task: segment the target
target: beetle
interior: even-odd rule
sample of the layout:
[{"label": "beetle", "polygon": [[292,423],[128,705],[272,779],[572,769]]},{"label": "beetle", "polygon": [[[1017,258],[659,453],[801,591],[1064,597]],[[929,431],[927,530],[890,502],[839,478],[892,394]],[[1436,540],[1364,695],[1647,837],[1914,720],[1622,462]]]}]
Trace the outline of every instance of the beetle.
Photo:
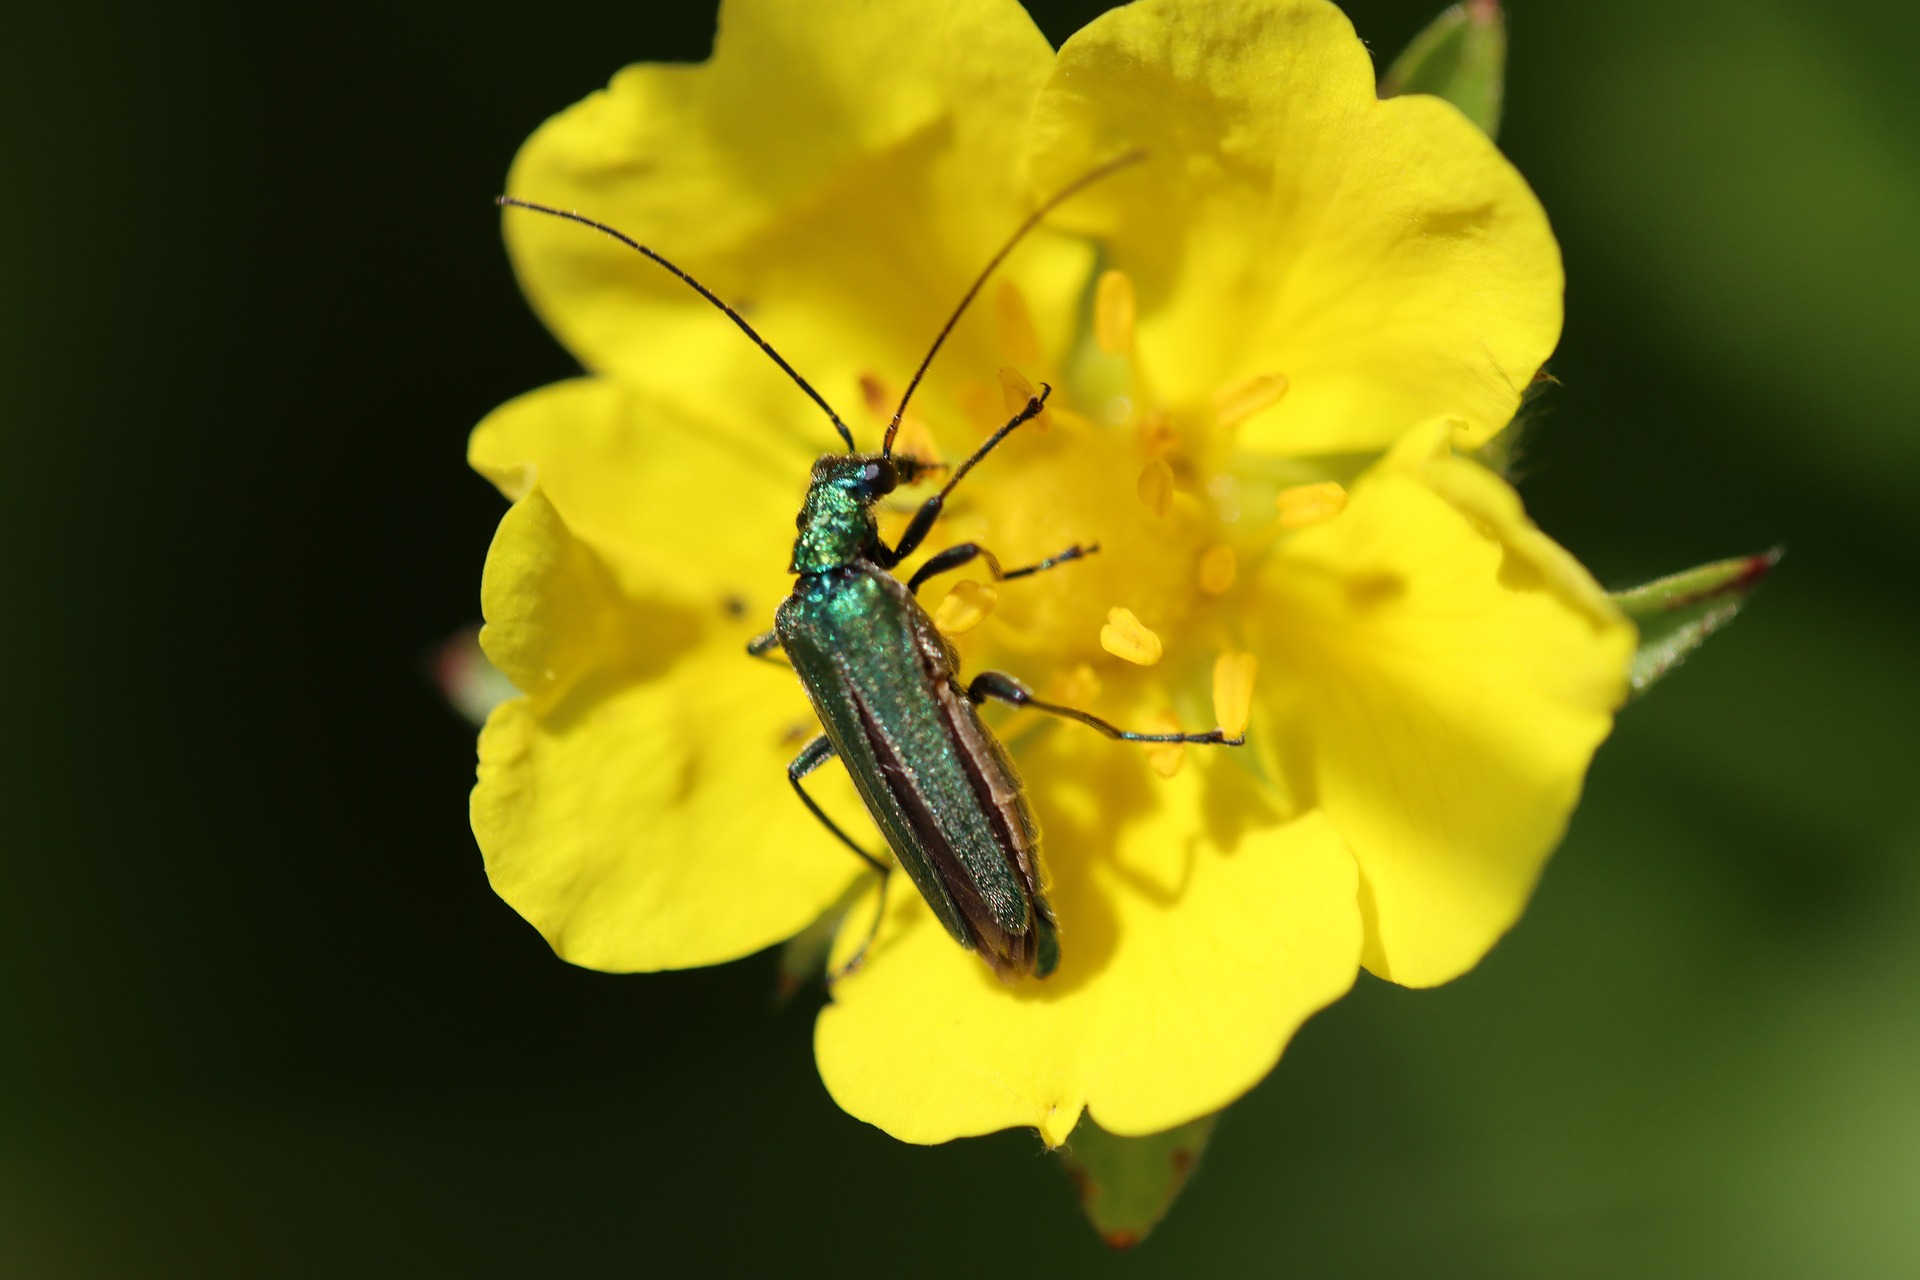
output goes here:
[{"label": "beetle", "polygon": [[[1041,204],[990,259],[944,324],[906,389],[877,453],[857,452],[851,432],[826,401],[740,314],[677,265],[613,228],[573,212],[501,195],[497,203],[571,220],[607,234],[665,268],[725,314],[825,411],[847,449],[816,461],[800,511],[790,565],[795,587],[776,612],[774,628],[748,642],[748,655],[770,660],[783,651],[824,730],[788,766],[787,779],[812,816],[876,872],[883,904],[893,865],[902,867],[949,934],[1008,983],[1052,975],[1060,960],[1059,930],[1041,871],[1038,827],[1014,764],[979,716],[979,705],[992,700],[1073,719],[1120,741],[1244,745],[1223,731],[1143,733],[1124,730],[1081,710],[1041,700],[1005,672],[986,671],[962,683],[958,653],[916,598],[926,580],[980,559],[998,581],[1027,577],[1098,552],[1095,545],[1075,545],[1026,567],[1004,571],[994,553],[971,541],[932,554],[904,583],[892,572],[924,543],[957,485],[1010,434],[1039,415],[1052,391],[1047,384],[957,467],[916,512],[896,544],[888,546],[880,535],[874,508],[884,497],[942,467],[893,450],[909,401],[944,342],[994,270],[1044,215],[1089,184],[1143,157],[1131,153],[1094,168]],[[854,840],[809,794],[802,780],[835,756],[842,760],[893,857],[892,865]],[[858,967],[882,916],[877,911],[872,929],[841,974]]]}]

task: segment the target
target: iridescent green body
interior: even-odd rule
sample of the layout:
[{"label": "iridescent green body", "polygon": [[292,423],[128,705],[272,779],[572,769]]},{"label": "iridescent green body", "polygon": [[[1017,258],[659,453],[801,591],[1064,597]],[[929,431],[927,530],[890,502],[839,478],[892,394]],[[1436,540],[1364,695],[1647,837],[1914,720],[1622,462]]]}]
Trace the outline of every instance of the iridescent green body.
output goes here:
[{"label": "iridescent green body", "polygon": [[893,463],[878,455],[833,455],[819,461],[798,524],[792,567],[799,580],[776,614],[775,633],[805,688],[835,753],[840,756],[896,859],[951,935],[1008,979],[1051,974],[1059,956],[1054,920],[1040,880],[1037,827],[1007,753],[983,725],[959,677],[958,657],[907,586],[890,573],[895,557],[880,541],[870,506],[898,481]]}]

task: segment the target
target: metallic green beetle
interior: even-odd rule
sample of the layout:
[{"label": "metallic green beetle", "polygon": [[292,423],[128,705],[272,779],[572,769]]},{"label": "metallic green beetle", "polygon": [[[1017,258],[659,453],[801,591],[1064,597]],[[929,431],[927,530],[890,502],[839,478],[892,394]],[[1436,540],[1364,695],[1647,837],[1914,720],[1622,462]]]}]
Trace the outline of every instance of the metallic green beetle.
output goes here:
[{"label": "metallic green beetle", "polygon": [[938,468],[892,451],[908,403],[943,342],[996,267],[1045,213],[1090,183],[1139,158],[1130,154],[1091,171],[1041,205],[990,260],[941,330],[907,388],[878,453],[855,453],[851,432],[823,398],[732,308],[667,259],[607,226],[573,213],[502,196],[499,201],[585,224],[612,236],[672,272],[722,311],[828,414],[848,451],[818,459],[800,512],[790,569],[798,577],[771,630],[749,642],[748,653],[761,658],[783,649],[825,730],[788,766],[789,781],[812,814],[888,883],[891,866],[850,837],[807,793],[801,779],[835,756],[842,760],[894,856],[953,939],[982,957],[1004,981],[1051,975],[1061,958],[1057,922],[1045,895],[1036,823],[1012,761],[978,716],[977,706],[989,699],[1069,717],[1122,741],[1242,745],[1217,729],[1201,733],[1138,733],[1121,730],[1083,711],[1038,700],[1010,675],[985,671],[962,685],[957,654],[915,596],[926,579],[980,559],[1001,580],[1028,576],[1098,551],[1097,546],[1074,546],[1020,570],[1004,571],[991,551],[970,542],[936,553],[903,584],[891,571],[920,547],[958,483],[1014,430],[1039,415],[1052,388],[1046,387],[964,461],[920,508],[895,546],[881,541],[873,507],[896,488]]}]

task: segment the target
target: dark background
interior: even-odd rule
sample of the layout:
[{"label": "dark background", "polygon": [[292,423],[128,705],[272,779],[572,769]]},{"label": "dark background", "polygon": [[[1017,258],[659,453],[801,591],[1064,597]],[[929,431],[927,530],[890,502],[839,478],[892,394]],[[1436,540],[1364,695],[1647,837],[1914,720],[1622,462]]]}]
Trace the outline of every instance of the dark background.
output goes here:
[{"label": "dark background", "polygon": [[[571,370],[516,295],[489,202],[520,139],[629,61],[704,57],[710,7],[347,4],[292,8],[23,6],[0,51],[6,602],[0,623],[8,697],[0,951],[0,1276],[517,1275],[832,1266],[855,1271],[1403,1276],[1909,1276],[1920,1272],[1920,897],[1913,494],[1920,491],[1915,299],[1920,297],[1920,17],[1869,1],[1518,3],[1505,146],[1540,191],[1563,239],[1571,281],[1567,335],[1523,490],[1539,520],[1612,584],[1781,542],[1790,554],[1744,619],[1622,721],[1527,919],[1473,975],[1418,994],[1370,981],[1307,1027],[1274,1075],[1230,1115],[1185,1202],[1141,1252],[1109,1258],[1077,1217],[1065,1179],[1029,1133],[911,1149],[837,1112],[811,1067],[809,1006],[769,1010],[770,958],[693,973],[617,979],[567,968],[488,890],[465,821],[473,738],[424,678],[425,651],[476,613],[479,565],[502,502],[461,463],[466,432],[492,405]],[[1435,5],[1354,1],[1349,12],[1384,63]],[[1038,10],[1056,43],[1103,6],[1085,1]]]}]

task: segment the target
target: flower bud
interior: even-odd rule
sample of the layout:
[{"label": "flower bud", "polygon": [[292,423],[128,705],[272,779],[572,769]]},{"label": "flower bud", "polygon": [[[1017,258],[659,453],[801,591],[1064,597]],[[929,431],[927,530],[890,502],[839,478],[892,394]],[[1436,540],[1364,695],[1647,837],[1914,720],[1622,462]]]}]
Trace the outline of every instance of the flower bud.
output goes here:
[{"label": "flower bud", "polygon": [[1497,135],[1502,108],[1506,49],[1505,19],[1498,0],[1472,0],[1448,8],[1411,41],[1380,80],[1379,93],[1383,99],[1410,93],[1432,94],[1453,103],[1491,138]]}]

